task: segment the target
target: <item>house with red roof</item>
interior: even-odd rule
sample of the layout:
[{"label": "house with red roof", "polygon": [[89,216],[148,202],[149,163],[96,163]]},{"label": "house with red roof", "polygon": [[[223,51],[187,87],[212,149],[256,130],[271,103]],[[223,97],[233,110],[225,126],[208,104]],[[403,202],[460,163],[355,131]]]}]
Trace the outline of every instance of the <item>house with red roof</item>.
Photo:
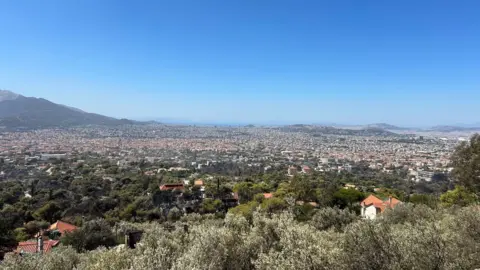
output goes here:
[{"label": "house with red roof", "polygon": [[39,237],[41,235],[48,235],[49,233],[52,235],[56,235],[55,239],[65,234],[65,233],[74,231],[78,229],[78,227],[69,223],[59,220],[58,221],[50,225],[49,228],[44,231],[43,230],[39,232],[35,235],[35,237]]},{"label": "house with red roof", "polygon": [[[50,252],[53,248],[57,246],[60,242],[59,240],[48,240],[44,241],[38,240],[36,241],[31,241],[19,242],[17,247],[14,253],[23,254],[45,253],[46,253]],[[41,248],[42,243],[43,244],[43,248]]]},{"label": "house with red roof", "polygon": [[402,202],[399,200],[391,196],[385,200],[382,200],[377,197],[373,195],[370,195],[360,203],[361,207],[361,215],[363,218],[370,219],[374,219],[379,215],[385,211],[387,209],[392,209]]},{"label": "house with red roof", "polygon": [[55,239],[65,234],[65,233],[74,231],[78,229],[78,227],[69,223],[60,220],[50,225],[46,231],[41,231],[34,236],[38,239],[35,241],[29,241],[19,242],[15,252],[21,254],[45,253],[49,252],[61,242],[57,240],[48,239],[48,235],[53,236],[51,235],[56,235]]},{"label": "house with red roof", "polygon": [[175,190],[184,191],[185,187],[183,183],[177,183],[175,184],[164,184],[159,187],[161,191],[171,190]]},{"label": "house with red roof", "polygon": [[63,221],[59,220],[58,221],[50,225],[49,229],[48,230],[52,232],[57,231],[61,234],[59,235],[63,235],[67,232],[71,232],[74,231],[78,229],[78,227]]}]

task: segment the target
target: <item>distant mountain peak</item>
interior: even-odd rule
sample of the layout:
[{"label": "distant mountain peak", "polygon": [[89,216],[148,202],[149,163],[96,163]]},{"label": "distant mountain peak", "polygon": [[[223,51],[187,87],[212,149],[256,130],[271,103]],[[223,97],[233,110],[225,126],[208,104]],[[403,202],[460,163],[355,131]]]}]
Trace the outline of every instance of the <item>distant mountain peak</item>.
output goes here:
[{"label": "distant mountain peak", "polygon": [[93,113],[85,112],[79,109],[60,104],[57,104],[42,98],[26,97],[7,90],[0,90],[0,130],[5,129],[34,129],[41,128],[66,127],[92,125],[96,125],[115,126],[136,123],[133,121],[122,119],[122,120]]},{"label": "distant mountain peak", "polygon": [[20,95],[11,91],[7,90],[1,90],[0,88],[0,102],[3,101],[10,100],[14,100],[21,96]]}]

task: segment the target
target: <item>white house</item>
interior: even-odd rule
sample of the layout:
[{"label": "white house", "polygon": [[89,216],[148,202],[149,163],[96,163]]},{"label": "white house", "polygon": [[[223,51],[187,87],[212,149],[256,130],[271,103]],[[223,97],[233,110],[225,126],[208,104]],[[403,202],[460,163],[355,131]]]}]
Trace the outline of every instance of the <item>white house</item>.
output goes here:
[{"label": "white house", "polygon": [[379,215],[389,208],[392,209],[402,202],[397,199],[390,196],[387,200],[382,200],[377,197],[373,195],[369,195],[366,199],[361,202],[361,215],[363,218],[370,219],[374,219]]}]

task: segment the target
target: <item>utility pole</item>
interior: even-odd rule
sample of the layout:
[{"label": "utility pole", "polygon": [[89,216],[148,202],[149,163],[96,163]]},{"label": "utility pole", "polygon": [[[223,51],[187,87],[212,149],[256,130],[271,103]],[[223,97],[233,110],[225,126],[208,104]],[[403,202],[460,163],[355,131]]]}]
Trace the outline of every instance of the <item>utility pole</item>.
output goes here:
[{"label": "utility pole", "polygon": [[43,232],[41,232],[37,240],[37,251],[41,256],[43,253],[44,244],[43,237]]}]

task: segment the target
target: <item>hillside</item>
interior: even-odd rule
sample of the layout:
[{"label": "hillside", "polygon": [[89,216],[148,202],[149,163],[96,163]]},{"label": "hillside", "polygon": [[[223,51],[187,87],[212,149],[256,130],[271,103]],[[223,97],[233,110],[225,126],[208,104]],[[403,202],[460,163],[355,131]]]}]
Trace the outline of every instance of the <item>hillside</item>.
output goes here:
[{"label": "hillside", "polygon": [[32,129],[58,127],[66,127],[86,125],[106,125],[110,126],[115,125],[131,124],[135,122],[129,120],[112,118],[97,114],[84,112],[78,109],[69,107],[64,105],[57,104],[42,98],[27,97],[8,91],[0,90],[0,127],[7,129]]},{"label": "hillside", "polygon": [[470,127],[454,126],[434,126],[427,130],[427,131],[442,132],[449,132],[476,131],[480,131],[480,127],[476,127],[474,126]]},{"label": "hillside", "polygon": [[386,130],[408,130],[408,128],[401,127],[385,123],[377,123],[373,124],[367,125],[367,128],[378,128]]},{"label": "hillside", "polygon": [[276,129],[286,132],[299,132],[311,134],[312,136],[333,135],[340,135],[363,136],[398,136],[398,134],[379,128],[370,127],[359,129],[350,129],[338,128],[327,126],[305,125],[299,124],[294,125],[283,126]]}]

